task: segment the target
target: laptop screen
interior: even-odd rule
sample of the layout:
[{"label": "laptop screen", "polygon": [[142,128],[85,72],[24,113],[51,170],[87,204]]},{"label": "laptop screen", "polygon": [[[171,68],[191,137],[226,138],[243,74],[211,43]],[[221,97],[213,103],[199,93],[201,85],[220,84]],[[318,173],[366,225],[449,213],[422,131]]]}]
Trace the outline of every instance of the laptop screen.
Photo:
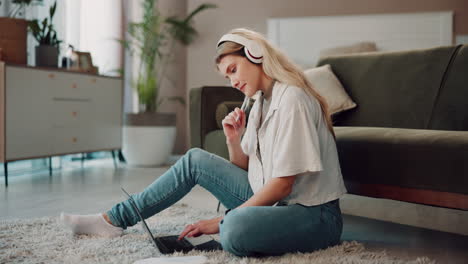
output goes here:
[{"label": "laptop screen", "polygon": [[155,238],[149,228],[137,207],[135,202],[129,193],[122,187],[121,188],[124,193],[125,193],[129,200],[129,202],[132,206],[135,211],[139,217],[142,224],[143,228],[148,234],[150,237],[150,238],[154,243],[157,248],[162,252],[166,252],[168,249],[160,242],[158,238]]}]

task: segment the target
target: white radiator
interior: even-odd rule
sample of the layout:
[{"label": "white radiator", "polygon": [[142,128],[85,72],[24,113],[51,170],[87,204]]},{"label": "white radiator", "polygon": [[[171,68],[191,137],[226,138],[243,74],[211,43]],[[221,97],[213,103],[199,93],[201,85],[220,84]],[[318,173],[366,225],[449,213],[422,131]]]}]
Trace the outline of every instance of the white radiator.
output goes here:
[{"label": "white radiator", "polygon": [[350,45],[365,41],[375,42],[379,51],[392,51],[428,48],[453,44],[453,11],[445,12],[390,14],[331,16],[304,17],[292,18],[273,18],[268,20],[268,38],[279,47],[297,63],[304,68],[314,67],[319,59],[320,51],[333,47]]}]

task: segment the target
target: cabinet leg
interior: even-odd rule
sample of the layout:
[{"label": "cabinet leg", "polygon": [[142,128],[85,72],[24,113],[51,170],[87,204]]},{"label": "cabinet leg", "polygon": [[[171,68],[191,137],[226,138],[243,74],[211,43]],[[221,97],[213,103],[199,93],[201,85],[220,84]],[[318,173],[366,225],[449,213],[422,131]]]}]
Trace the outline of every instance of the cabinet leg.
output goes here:
[{"label": "cabinet leg", "polygon": [[113,158],[114,168],[117,169],[116,154],[115,156],[114,150],[111,150],[112,158]]},{"label": "cabinet leg", "polygon": [[5,182],[5,186],[8,187],[8,164],[6,161],[4,164],[4,168]]},{"label": "cabinet leg", "polygon": [[125,163],[126,163],[125,157],[123,155],[122,150],[119,149],[118,152],[118,157],[120,162]]},{"label": "cabinet leg", "polygon": [[52,157],[49,157],[49,176],[52,176]]}]

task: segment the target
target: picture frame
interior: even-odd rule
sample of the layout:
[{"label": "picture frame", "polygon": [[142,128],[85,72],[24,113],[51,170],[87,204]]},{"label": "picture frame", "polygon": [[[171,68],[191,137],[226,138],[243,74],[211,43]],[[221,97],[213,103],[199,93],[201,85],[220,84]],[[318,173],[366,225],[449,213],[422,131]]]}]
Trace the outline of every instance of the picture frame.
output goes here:
[{"label": "picture frame", "polygon": [[93,65],[91,53],[87,52],[73,51],[73,56],[72,54],[73,61],[72,66],[70,69],[72,70],[89,73],[96,74],[98,74],[98,68]]},{"label": "picture frame", "polygon": [[77,52],[76,51],[78,60],[77,59],[78,64],[78,68],[85,71],[90,69],[92,66],[92,61],[91,54],[88,52]]}]

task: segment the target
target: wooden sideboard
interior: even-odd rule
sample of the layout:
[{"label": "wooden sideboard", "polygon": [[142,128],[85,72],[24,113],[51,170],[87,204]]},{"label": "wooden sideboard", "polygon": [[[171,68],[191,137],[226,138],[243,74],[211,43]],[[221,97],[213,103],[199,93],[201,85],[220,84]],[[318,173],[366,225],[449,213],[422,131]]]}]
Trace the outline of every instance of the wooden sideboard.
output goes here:
[{"label": "wooden sideboard", "polygon": [[121,78],[108,77],[67,71],[58,69],[40,68],[12,65],[0,61],[0,162],[6,163],[12,161],[68,154],[120,149],[122,144],[122,122],[123,82]]}]

